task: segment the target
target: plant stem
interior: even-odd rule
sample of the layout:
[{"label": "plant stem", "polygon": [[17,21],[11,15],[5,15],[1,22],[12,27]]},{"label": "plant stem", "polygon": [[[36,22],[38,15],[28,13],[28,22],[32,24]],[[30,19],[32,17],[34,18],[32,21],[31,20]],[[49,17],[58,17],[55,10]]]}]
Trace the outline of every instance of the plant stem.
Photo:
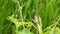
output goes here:
[{"label": "plant stem", "polygon": [[54,23],[54,30],[53,34],[56,34],[56,27],[60,19],[60,16],[58,20],[57,21],[57,22]]},{"label": "plant stem", "polygon": [[[37,17],[38,19],[38,5],[39,1],[38,3],[39,0],[37,0],[36,5],[36,9]],[[36,34],[38,34],[38,21],[36,24]]]},{"label": "plant stem", "polygon": [[19,2],[18,1],[14,1],[18,4],[19,10],[18,10],[20,13],[21,19],[23,26],[23,30],[25,28],[23,19],[22,12],[22,7],[21,7]]}]

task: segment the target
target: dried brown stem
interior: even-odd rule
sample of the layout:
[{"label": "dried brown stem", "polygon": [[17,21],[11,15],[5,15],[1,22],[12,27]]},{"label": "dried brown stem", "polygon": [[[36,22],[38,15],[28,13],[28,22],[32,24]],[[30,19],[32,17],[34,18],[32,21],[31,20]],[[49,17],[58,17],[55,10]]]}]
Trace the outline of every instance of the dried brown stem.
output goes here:
[{"label": "dried brown stem", "polygon": [[21,18],[23,26],[23,30],[25,28],[23,19],[22,12],[22,7],[21,7],[19,2],[17,1],[13,1],[16,2],[18,4],[19,10],[18,10],[20,13]]},{"label": "dried brown stem", "polygon": [[[38,3],[39,0],[37,0],[36,5],[36,12],[38,15],[38,5],[39,1]],[[36,24],[36,34],[38,34],[38,21]],[[38,19],[38,16],[37,17]]]},{"label": "dried brown stem", "polygon": [[53,34],[56,34],[56,27],[60,19],[60,16],[56,23],[54,20],[54,30]]}]

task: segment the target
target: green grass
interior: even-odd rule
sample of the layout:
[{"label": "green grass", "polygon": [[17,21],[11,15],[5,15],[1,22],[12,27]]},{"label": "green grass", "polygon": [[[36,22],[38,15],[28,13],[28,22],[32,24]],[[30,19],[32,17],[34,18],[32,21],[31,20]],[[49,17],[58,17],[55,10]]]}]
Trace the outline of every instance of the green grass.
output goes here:
[{"label": "green grass", "polygon": [[[18,0],[20,4],[20,5],[22,8],[22,14],[24,22],[24,24],[26,27],[24,30],[22,26],[23,25],[21,21],[21,17],[19,11],[18,12],[19,7],[18,9],[18,4],[12,0],[0,0],[0,34],[19,34],[19,33],[22,34],[20,33],[26,34],[28,31],[28,34],[30,33],[31,34],[32,33],[33,34],[37,33],[33,31],[37,30],[36,29],[36,26],[30,21],[32,21],[32,17],[34,13],[36,10],[36,3],[38,0]],[[39,28],[39,34],[53,34],[54,32],[54,25],[56,22],[56,34],[60,34],[60,0],[39,0],[38,6],[38,17],[42,18],[41,19],[42,24],[38,24],[38,28],[39,26],[38,30]],[[31,30],[34,32],[31,32],[30,29],[33,25],[33,28],[31,28],[36,30]],[[13,18],[12,16],[13,14]],[[17,31],[17,33],[15,32]],[[17,15],[17,16],[16,17],[16,15]],[[7,20],[7,18],[8,18],[8,19]],[[41,27],[41,25],[42,25],[42,26]],[[19,29],[20,29],[21,30],[19,30]],[[25,31],[26,31],[26,32],[25,33]],[[18,30],[17,30],[17,29],[18,29]]]}]

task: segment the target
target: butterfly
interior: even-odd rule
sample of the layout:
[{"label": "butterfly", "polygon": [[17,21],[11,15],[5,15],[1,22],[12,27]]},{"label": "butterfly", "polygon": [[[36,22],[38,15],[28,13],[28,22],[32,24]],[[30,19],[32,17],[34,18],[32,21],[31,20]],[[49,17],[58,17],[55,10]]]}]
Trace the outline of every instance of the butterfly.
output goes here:
[{"label": "butterfly", "polygon": [[35,13],[33,15],[32,21],[33,23],[37,23],[38,21],[38,15],[39,14]]}]

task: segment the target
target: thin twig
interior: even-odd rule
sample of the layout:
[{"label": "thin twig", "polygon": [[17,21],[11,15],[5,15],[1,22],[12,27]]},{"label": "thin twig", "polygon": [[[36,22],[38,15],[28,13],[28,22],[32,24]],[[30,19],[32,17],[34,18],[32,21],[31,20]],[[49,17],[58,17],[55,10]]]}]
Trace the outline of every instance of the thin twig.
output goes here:
[{"label": "thin twig", "polygon": [[25,28],[23,19],[22,12],[22,7],[21,7],[19,2],[14,0],[14,2],[16,2],[18,4],[19,10],[18,10],[20,13],[21,18],[23,26],[23,30]]},{"label": "thin twig", "polygon": [[[38,3],[39,0],[37,0],[36,5],[36,12],[38,15],[38,5],[39,1]],[[38,34],[38,21],[36,24],[36,34]],[[38,19],[38,16],[37,17]]]},{"label": "thin twig", "polygon": [[54,30],[53,34],[56,34],[56,27],[60,19],[60,16],[59,18],[56,23],[55,21],[54,24]]}]

